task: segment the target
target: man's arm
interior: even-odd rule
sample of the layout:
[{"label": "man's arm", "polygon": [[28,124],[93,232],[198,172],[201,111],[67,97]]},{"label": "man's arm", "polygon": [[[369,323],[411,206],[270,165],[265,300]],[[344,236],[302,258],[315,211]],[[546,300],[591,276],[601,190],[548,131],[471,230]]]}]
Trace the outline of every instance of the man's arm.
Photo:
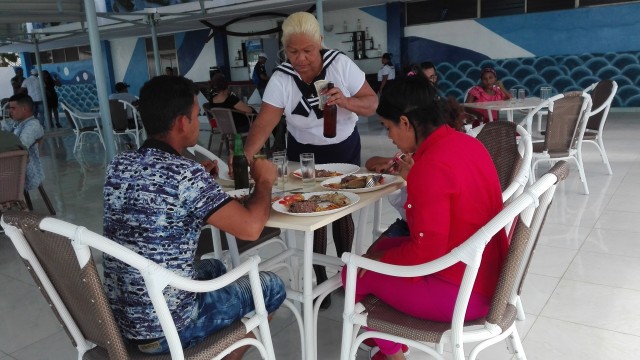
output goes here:
[{"label": "man's arm", "polygon": [[43,129],[37,121],[31,121],[23,130],[19,136],[22,143],[26,148],[30,148],[36,141],[43,137],[44,133]]},{"label": "man's arm", "polygon": [[268,160],[264,159],[256,159],[251,168],[251,176],[255,181],[255,187],[253,193],[244,205],[237,201],[233,201],[229,202],[215,212],[207,219],[207,223],[212,225],[221,230],[229,233],[244,240],[256,240],[260,235],[269,217],[271,206],[271,193],[273,184],[276,178],[276,170],[275,165]]}]

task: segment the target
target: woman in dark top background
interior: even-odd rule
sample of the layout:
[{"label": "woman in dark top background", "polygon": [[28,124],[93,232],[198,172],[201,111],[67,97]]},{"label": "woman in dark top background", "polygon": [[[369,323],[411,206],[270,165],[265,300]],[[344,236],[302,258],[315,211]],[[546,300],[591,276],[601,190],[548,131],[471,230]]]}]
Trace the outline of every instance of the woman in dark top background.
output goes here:
[{"label": "woman in dark top background", "polygon": [[[215,75],[211,81],[213,95],[209,103],[210,108],[218,107],[231,109],[248,114],[254,114],[255,110],[249,106],[240,99],[234,93],[229,90],[229,83],[224,74],[220,73]],[[250,125],[248,118],[240,113],[233,113],[234,123],[238,132],[248,132]]]},{"label": "woman in dark top background", "polygon": [[59,121],[58,104],[58,95],[54,87],[62,85],[56,77],[55,80],[47,70],[42,71],[45,88],[46,97],[48,106],[51,112],[50,123],[50,128],[53,128],[53,121],[55,118],[55,123],[57,128],[61,128],[61,125]]}]

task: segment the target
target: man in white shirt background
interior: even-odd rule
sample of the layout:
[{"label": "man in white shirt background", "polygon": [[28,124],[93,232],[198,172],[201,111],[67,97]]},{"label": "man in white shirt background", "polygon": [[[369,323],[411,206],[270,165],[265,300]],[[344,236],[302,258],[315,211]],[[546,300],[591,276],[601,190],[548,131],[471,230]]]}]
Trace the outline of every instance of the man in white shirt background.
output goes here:
[{"label": "man in white shirt background", "polygon": [[31,75],[22,82],[20,92],[24,93],[29,95],[33,101],[33,114],[39,121],[43,128],[45,127],[44,120],[44,115],[43,94],[38,77],[38,72],[35,68],[30,71]]}]

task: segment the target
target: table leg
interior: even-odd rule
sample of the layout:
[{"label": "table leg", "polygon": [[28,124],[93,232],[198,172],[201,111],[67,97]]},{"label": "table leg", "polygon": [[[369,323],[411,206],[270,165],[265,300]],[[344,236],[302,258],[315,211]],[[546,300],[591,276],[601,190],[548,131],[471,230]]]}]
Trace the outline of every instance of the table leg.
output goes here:
[{"label": "table leg", "polygon": [[514,121],[513,114],[513,110],[507,110],[507,119],[509,122],[513,122]]},{"label": "table leg", "polygon": [[380,226],[381,219],[382,203],[382,199],[380,199],[375,202],[374,209],[373,233],[373,238],[376,239],[381,235],[384,230]]},{"label": "table leg", "polygon": [[305,360],[315,360],[316,358],[314,343],[316,335],[314,327],[313,310],[313,284],[312,280],[313,264],[313,231],[305,231],[303,269],[303,314],[305,341],[305,348],[306,352],[305,356]]},{"label": "table leg", "polygon": [[[365,245],[365,233],[368,216],[370,206],[366,206],[360,210],[358,224],[354,243],[352,247],[352,252],[354,248],[357,254],[364,254],[373,241],[372,240]],[[375,223],[373,231],[375,234]]]}]

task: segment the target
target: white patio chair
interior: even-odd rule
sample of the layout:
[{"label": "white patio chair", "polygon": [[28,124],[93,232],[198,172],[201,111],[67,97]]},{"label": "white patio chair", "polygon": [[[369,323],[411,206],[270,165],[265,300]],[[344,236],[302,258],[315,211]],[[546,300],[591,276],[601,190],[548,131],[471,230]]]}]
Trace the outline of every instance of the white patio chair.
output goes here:
[{"label": "white patio chair", "polygon": [[608,174],[612,175],[612,170],[604,147],[603,138],[603,131],[613,99],[617,91],[618,87],[617,82],[610,80],[603,80],[593,84],[583,91],[585,93],[590,93],[592,100],[592,110],[590,111],[583,140],[586,143],[592,143],[597,147],[602,159],[608,170]]},{"label": "white patio chair", "polygon": [[[517,286],[522,274],[526,269],[527,252],[547,210],[558,182],[565,178],[568,171],[566,162],[560,162],[461,245],[442,257],[423,264],[412,266],[400,266],[383,263],[350,253],[343,254],[342,259],[347,264],[346,275],[345,301],[341,355],[340,360],[354,359],[359,346],[366,338],[379,338],[402,343],[424,352],[438,359],[444,360],[443,350],[446,343],[450,344],[454,360],[465,359],[465,343],[478,342],[469,353],[468,359],[476,359],[480,351],[508,337],[517,357],[522,359],[526,358],[518,332],[515,325],[516,311]],[[359,269],[400,277],[418,277],[436,273],[461,262],[466,265],[462,282],[456,301],[452,322],[437,322],[418,319],[396,310],[371,294],[356,304],[355,295]],[[484,249],[493,236],[519,213],[518,222],[515,233],[511,241],[507,257],[504,262],[488,315],[484,318],[469,322],[464,321],[465,315]],[[358,335],[358,331],[363,325],[370,329]]]},{"label": "white patio chair", "polygon": [[548,107],[548,119],[544,142],[533,142],[533,155],[531,173],[529,180],[531,184],[535,179],[535,171],[538,164],[542,162],[555,162],[559,160],[570,160],[576,163],[585,194],[589,194],[588,186],[583,165],[581,148],[589,114],[591,109],[591,99],[589,95],[581,92],[573,92],[554,96],[547,100],[542,102],[535,108],[531,110],[525,119],[526,123],[531,124],[532,117],[543,107]]},{"label": "white patio chair", "polygon": [[[136,144],[136,148],[139,148],[141,144],[140,140],[143,129],[139,120],[137,109],[130,103],[123,100],[110,99],[109,101],[113,134],[116,136],[124,136],[128,139],[130,135],[134,138]],[[116,147],[118,146],[118,142],[114,139]]]},{"label": "white patio chair", "polygon": [[[248,345],[256,347],[263,359],[275,359],[268,319],[260,282],[258,269],[259,257],[254,257],[222,276],[212,280],[201,281],[182,277],[122,246],[87,229],[53,218],[44,218],[31,213],[3,214],[1,223],[64,328],[78,352],[78,359],[156,359],[160,360],[179,359],[221,359],[237,348]],[[115,257],[140,271],[170,347],[170,354],[150,355],[142,353],[134,346],[126,346],[115,320],[91,254],[91,247]],[[171,315],[162,291],[167,286],[194,292],[207,292],[219,289],[245,275],[249,276],[256,311],[247,315],[243,321],[238,321],[208,337],[194,347],[183,350]],[[257,339],[245,338],[250,331],[256,332]]]},{"label": "white patio chair", "polygon": [[[82,139],[86,134],[93,133],[97,135],[104,148],[106,149],[103,138],[100,125],[98,119],[100,114],[81,113],[64,102],[61,102],[61,106],[76,136],[73,152],[75,152],[80,144],[82,144]],[[87,120],[91,120],[88,125],[83,123]]]}]

